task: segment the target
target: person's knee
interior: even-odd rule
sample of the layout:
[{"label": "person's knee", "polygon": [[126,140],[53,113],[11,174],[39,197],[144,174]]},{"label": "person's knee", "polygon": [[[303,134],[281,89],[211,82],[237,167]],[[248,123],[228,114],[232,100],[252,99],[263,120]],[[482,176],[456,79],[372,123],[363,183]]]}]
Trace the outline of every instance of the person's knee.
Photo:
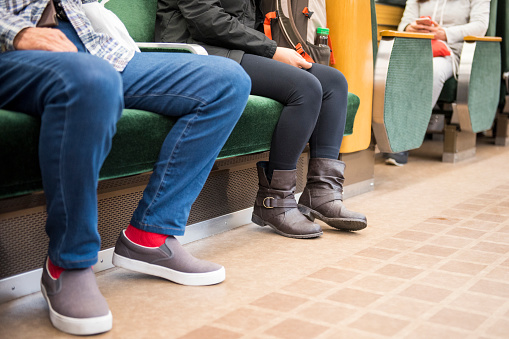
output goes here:
[{"label": "person's knee", "polygon": [[348,92],[348,83],[346,78],[343,73],[338,70],[334,69],[334,71],[330,73],[334,74],[335,78],[335,81],[334,81],[338,89],[344,92]]},{"label": "person's knee", "polygon": [[300,80],[293,83],[293,93],[292,98],[289,104],[302,103],[308,103],[309,105],[316,106],[320,107],[322,102],[323,96],[323,89],[322,85],[318,79],[314,76],[308,73],[298,69],[298,72],[302,72]]},{"label": "person's knee", "polygon": [[215,90],[216,96],[216,100],[227,102],[230,109],[226,110],[228,117],[236,121],[241,115],[247,102],[251,89],[251,80],[249,76],[237,62],[223,57],[210,57],[210,63],[207,68],[209,75],[210,84]]},{"label": "person's knee", "polygon": [[226,89],[233,96],[239,96],[247,99],[251,90],[251,80],[249,76],[240,65],[236,62],[230,59],[220,57],[215,59],[216,63],[214,67],[221,72],[215,72],[215,78],[216,84],[223,85]]},{"label": "person's knee", "polygon": [[66,80],[65,89],[66,94],[77,107],[81,107],[85,114],[87,114],[89,120],[96,119],[105,123],[116,123],[120,117],[123,106],[123,89],[121,76],[109,63],[97,57],[85,54],[79,53],[77,58],[73,60],[69,60],[61,66],[66,69],[63,73],[72,74],[72,80]]},{"label": "person's knee", "polygon": [[343,73],[336,69],[328,66],[325,70],[320,73],[318,77],[320,81],[325,92],[331,89],[338,93],[348,93],[348,83]]}]

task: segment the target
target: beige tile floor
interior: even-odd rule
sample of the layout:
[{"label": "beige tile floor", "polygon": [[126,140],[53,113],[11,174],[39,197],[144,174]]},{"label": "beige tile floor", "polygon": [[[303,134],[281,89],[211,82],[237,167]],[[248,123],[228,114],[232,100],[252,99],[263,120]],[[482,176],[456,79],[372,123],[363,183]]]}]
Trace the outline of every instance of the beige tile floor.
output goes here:
[{"label": "beige tile floor", "polygon": [[[120,269],[114,269],[98,274],[98,283],[114,315],[114,330],[97,337],[112,338],[260,338],[448,338],[509,338],[509,148],[497,147],[484,138],[479,144],[476,158],[456,164],[440,163],[439,143],[427,141],[422,148],[411,153],[409,165],[400,168],[385,166],[379,159],[375,168],[375,191],[346,200],[348,207],[368,214],[369,228],[357,233],[340,232],[325,226],[323,237],[312,240],[287,239],[252,224],[185,246],[196,256],[221,263],[227,268],[227,281],[216,286],[202,287],[186,287]],[[47,315],[47,307],[39,293],[0,305],[0,338],[67,337],[51,327]]]}]

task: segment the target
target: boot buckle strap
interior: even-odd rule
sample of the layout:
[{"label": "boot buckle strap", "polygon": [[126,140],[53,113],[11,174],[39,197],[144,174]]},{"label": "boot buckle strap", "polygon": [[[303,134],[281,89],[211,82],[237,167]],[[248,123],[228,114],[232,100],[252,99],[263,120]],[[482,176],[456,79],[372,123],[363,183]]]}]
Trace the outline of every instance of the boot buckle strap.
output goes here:
[{"label": "boot buckle strap", "polygon": [[317,207],[330,202],[337,201],[337,200],[342,201],[343,199],[342,193],[341,193],[337,191],[335,192],[331,192],[328,194],[321,196],[313,196],[312,199],[312,206]]},{"label": "boot buckle strap", "polygon": [[272,197],[265,197],[263,200],[262,204],[265,208],[270,209],[275,208],[272,206],[267,206],[266,203],[268,199],[270,199],[274,200],[274,198]]},{"label": "boot buckle strap", "polygon": [[293,199],[280,199],[269,196],[264,198],[262,203],[263,207],[264,207],[268,209],[286,207],[293,208],[297,208],[297,202]]}]

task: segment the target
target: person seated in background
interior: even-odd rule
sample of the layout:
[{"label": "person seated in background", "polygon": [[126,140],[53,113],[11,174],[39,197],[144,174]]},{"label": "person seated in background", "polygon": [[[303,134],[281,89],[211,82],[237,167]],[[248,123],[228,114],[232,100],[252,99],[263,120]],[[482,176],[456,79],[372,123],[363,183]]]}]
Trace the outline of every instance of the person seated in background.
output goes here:
[{"label": "person seated in background", "polygon": [[[398,29],[400,31],[423,33],[432,33],[435,40],[432,44],[433,54],[433,84],[432,107],[436,105],[445,82],[457,72],[464,39],[467,36],[484,36],[488,28],[490,11],[490,0],[408,0]],[[408,151],[400,153],[385,154],[387,164],[402,166],[408,162]]]},{"label": "person seated in background", "polygon": [[[345,164],[338,159],[346,122],[348,85],[342,73],[328,66],[308,62],[293,49],[280,47],[261,32],[263,16],[260,7],[260,1],[178,0],[159,0],[155,31],[156,41],[200,44],[211,54],[230,58],[239,63],[251,78],[252,86],[251,94],[273,99],[285,105],[273,134],[268,162],[258,162],[259,189],[255,201],[252,221],[261,226],[270,226],[280,235],[295,238],[314,238],[323,234],[320,226],[313,222],[316,218],[335,228],[345,230],[359,230],[367,227],[367,219],[363,214],[349,211],[342,202]],[[297,205],[294,195],[296,183],[296,167],[298,159],[309,141],[310,157],[307,184]]]},{"label": "person seated in background", "polygon": [[[113,262],[117,266],[161,277],[186,285],[207,285],[219,283],[225,279],[225,270],[221,265],[197,259],[185,251],[174,236],[183,235],[191,206],[202,188],[219,152],[243,111],[250,91],[250,80],[238,64],[228,59],[179,53],[138,53],[107,35],[95,33],[79,0],[52,0],[1,0],[0,5],[0,43],[3,51],[0,55],[0,108],[40,117],[39,159],[47,205],[46,231],[50,239],[47,259],[44,263],[41,285],[42,294],[48,303],[51,323],[58,329],[72,334],[85,335],[109,331],[112,326],[112,316],[106,301],[99,290],[91,266],[97,262],[100,240],[98,232],[97,190],[99,171],[110,149],[117,122],[124,107],[140,109],[178,118],[165,140],[146,189],[127,229],[121,232],[114,251]],[[37,27],[44,10],[58,11],[58,24],[54,27]]]}]

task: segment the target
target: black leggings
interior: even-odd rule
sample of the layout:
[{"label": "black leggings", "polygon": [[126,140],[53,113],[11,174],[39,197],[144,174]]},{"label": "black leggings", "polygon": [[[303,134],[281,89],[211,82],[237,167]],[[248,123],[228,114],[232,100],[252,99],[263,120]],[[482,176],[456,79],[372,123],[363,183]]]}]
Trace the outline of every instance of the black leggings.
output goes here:
[{"label": "black leggings", "polygon": [[251,94],[271,98],[285,105],[273,135],[269,160],[269,174],[275,169],[280,170],[290,170],[295,169],[300,155],[309,141],[311,158],[325,158],[338,159],[346,121],[348,84],[342,73],[334,68],[314,63],[310,70],[303,70],[269,58],[249,54],[245,54],[240,64],[251,78],[252,84]]}]

